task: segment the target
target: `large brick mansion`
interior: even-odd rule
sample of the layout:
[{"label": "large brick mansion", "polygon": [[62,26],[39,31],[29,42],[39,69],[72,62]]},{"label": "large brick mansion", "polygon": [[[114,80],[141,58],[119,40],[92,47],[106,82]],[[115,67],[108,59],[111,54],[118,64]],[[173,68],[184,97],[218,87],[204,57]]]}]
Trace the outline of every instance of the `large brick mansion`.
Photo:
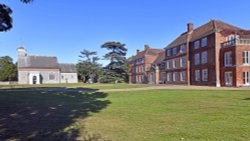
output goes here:
[{"label": "large brick mansion", "polygon": [[187,24],[187,31],[183,33],[163,49],[152,49],[147,44],[142,52],[138,50],[136,55],[135,55],[130,63],[129,68],[130,77],[129,78],[130,83],[150,83],[157,84],[161,83],[170,84],[204,85],[210,85],[219,87],[222,86],[250,86],[250,30],[245,30],[218,20],[211,20],[211,21],[195,29],[192,23]]}]

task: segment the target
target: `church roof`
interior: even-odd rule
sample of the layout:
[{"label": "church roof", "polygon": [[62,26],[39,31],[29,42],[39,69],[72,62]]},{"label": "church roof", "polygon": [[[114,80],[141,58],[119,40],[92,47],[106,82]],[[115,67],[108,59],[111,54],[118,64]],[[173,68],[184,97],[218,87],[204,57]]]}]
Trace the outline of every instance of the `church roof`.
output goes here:
[{"label": "church roof", "polygon": [[56,57],[44,56],[23,56],[25,57],[20,57],[18,60],[18,68],[35,68],[52,69],[59,69],[59,65]]}]

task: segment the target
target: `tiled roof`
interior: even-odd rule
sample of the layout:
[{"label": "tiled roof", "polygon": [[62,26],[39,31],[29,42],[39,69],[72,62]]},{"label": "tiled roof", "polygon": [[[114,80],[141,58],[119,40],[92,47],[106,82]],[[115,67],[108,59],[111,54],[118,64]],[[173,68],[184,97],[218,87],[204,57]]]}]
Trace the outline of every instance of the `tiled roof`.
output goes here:
[{"label": "tiled roof", "polygon": [[147,48],[147,49],[138,53],[137,54],[137,55],[133,57],[132,61],[143,57],[147,55],[151,55],[156,56],[162,51],[164,50],[162,49],[157,49]]},{"label": "tiled roof", "polygon": [[59,69],[59,65],[56,57],[42,56],[23,56],[25,57],[20,57],[18,60],[18,68],[44,68],[49,69],[47,68],[52,69]]},{"label": "tiled roof", "polygon": [[61,73],[76,73],[77,71],[76,72],[76,68],[75,64],[59,64]]},{"label": "tiled roof", "polygon": [[217,31],[226,31],[234,33],[240,33],[245,32],[248,30],[244,30],[240,28],[223,22],[218,20],[211,20],[211,21],[195,29],[189,33],[187,32],[184,33],[178,37],[165,48],[171,48],[182,44],[186,42],[188,38],[188,34],[190,34],[189,40],[192,41],[194,41],[201,38],[213,33]]},{"label": "tiled roof", "polygon": [[165,51],[161,51],[158,55],[158,56],[154,62],[155,63],[159,63],[163,61],[164,61],[165,57]]}]

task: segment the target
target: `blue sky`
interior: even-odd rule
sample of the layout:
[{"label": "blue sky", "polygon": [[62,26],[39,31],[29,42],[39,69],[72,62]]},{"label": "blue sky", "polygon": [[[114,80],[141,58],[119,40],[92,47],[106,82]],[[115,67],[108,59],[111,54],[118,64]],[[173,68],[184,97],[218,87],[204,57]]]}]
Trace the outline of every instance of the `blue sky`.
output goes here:
[{"label": "blue sky", "polygon": [[[0,33],[0,56],[8,55],[16,60],[17,53],[15,49],[22,44],[27,49],[29,54],[38,55],[57,56],[59,62],[70,63],[77,63],[79,58],[79,52],[85,49],[92,51],[97,51],[100,58],[108,51],[99,47],[106,41],[119,41],[126,44],[128,51],[127,56],[135,55],[136,49],[142,50],[145,43],[155,48],[163,48],[179,35],[186,31],[186,23],[193,22],[195,27],[202,25],[212,19],[218,19],[245,29],[250,29],[249,16],[249,9],[250,1],[246,0],[180,0],[34,0],[34,2],[28,5],[23,4],[17,0],[2,0],[1,3],[5,3],[13,9],[14,28],[9,31]],[[100,62],[106,64],[106,60]]]}]

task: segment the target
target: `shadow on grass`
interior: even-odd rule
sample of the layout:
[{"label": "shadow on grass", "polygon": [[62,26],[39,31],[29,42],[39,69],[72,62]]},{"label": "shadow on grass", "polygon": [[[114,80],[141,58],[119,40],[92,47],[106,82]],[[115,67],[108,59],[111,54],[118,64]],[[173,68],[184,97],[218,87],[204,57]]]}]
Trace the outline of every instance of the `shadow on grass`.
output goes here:
[{"label": "shadow on grass", "polygon": [[244,98],[246,99],[242,99],[245,100],[250,100],[250,98]]},{"label": "shadow on grass", "polygon": [[[87,135],[89,139],[83,138],[85,135],[80,134],[79,128],[71,126],[77,121],[75,120],[80,118],[83,119],[87,117],[92,113],[96,113],[103,109],[107,107],[111,102],[107,100],[103,100],[103,98],[107,97],[107,94],[102,92],[96,92],[95,88],[94,90],[89,89],[90,92],[79,92],[79,89],[64,90],[54,89],[54,91],[49,91],[52,89],[37,90],[23,89],[20,91],[0,91],[0,140],[16,140],[20,141],[33,140],[42,140],[51,141],[68,140],[73,141],[79,139],[79,136],[82,136],[81,140],[87,140],[92,141],[96,140],[101,137]],[[82,130],[84,125],[79,125]]]}]

